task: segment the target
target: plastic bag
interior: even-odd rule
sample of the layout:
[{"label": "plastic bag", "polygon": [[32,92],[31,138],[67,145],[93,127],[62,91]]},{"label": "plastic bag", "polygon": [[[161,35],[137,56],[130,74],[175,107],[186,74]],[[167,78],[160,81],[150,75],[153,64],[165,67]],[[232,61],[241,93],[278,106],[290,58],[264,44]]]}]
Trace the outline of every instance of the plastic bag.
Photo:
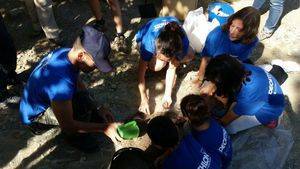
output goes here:
[{"label": "plastic bag", "polygon": [[201,7],[197,9],[189,12],[184,22],[183,27],[186,33],[190,43],[190,45],[194,50],[195,52],[200,53],[202,50],[204,46],[206,38],[210,31],[214,29],[215,27],[219,25],[219,23],[217,22],[209,22],[207,17],[203,14],[203,8]]}]

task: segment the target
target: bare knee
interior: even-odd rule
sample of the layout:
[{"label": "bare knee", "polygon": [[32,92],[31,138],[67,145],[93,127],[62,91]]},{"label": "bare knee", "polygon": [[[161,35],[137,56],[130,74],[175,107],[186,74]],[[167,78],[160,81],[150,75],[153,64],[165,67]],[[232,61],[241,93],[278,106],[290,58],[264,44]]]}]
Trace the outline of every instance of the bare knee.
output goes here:
[{"label": "bare knee", "polygon": [[167,64],[167,62],[159,60],[160,59],[156,59],[154,63],[149,65],[152,65],[152,70],[150,67],[151,70],[155,71],[159,71],[163,69]]}]

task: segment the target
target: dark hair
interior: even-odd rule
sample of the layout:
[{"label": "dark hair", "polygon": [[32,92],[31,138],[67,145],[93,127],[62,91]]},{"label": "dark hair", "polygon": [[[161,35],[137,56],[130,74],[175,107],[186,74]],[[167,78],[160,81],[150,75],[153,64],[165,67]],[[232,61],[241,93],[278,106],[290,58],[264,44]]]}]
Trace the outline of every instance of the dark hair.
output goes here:
[{"label": "dark hair", "polygon": [[114,155],[111,164],[110,169],[150,169],[151,164],[150,163],[146,158],[146,156],[144,152],[140,149],[131,147],[127,148],[125,148],[118,150]]},{"label": "dark hair", "polygon": [[150,120],[150,121],[147,128],[147,133],[153,143],[160,146],[164,148],[169,148],[173,147],[178,144],[179,138],[177,129],[175,125],[170,118],[169,118],[165,116],[157,116]]},{"label": "dark hair", "polygon": [[247,44],[251,43],[256,37],[258,33],[258,30],[260,22],[260,12],[256,9],[254,7],[248,6],[250,7],[245,7],[242,9],[238,11],[229,17],[228,20],[227,24],[223,25],[222,28],[225,31],[229,32],[230,26],[232,24],[233,20],[238,19],[242,20],[243,24],[243,30],[244,34],[241,40],[242,43]]},{"label": "dark hair", "polygon": [[173,57],[179,52],[183,49],[182,38],[183,38],[185,34],[183,30],[180,25],[176,22],[175,23],[174,21],[167,24],[160,33],[157,39],[157,43],[156,50],[159,51],[167,57],[171,58],[172,57]]},{"label": "dark hair", "polygon": [[206,68],[205,73],[205,79],[212,82],[216,85],[217,88],[216,93],[218,96],[224,96],[231,100],[234,100],[237,93],[240,89],[243,81],[245,77],[249,74],[244,68],[244,67],[240,61],[235,58],[230,56],[226,54],[222,54],[224,55],[220,55],[215,58],[211,59]]},{"label": "dark hair", "polygon": [[191,94],[186,96],[181,100],[180,107],[183,115],[189,118],[190,122],[191,122],[192,126],[199,126],[210,119],[213,107],[214,107],[214,102],[212,101],[214,98],[215,97],[204,95],[197,95]]}]

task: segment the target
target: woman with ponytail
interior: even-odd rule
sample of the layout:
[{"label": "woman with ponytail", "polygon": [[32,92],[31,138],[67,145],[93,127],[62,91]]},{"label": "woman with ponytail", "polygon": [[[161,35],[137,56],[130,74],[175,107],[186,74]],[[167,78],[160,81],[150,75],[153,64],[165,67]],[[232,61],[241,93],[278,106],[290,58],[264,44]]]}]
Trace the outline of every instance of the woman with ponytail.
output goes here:
[{"label": "woman with ponytail", "polygon": [[150,21],[140,28],[135,37],[137,43],[139,47],[140,54],[141,56],[139,61],[138,76],[139,81],[138,86],[141,97],[141,101],[140,105],[139,110],[147,114],[150,114],[149,103],[149,99],[146,93],[145,74],[147,69],[154,71],[159,71],[168,64],[168,68],[166,74],[166,82],[165,91],[163,99],[163,104],[164,108],[169,108],[172,102],[171,96],[173,87],[175,83],[176,79],[176,69],[181,63],[191,61],[194,57],[193,50],[189,46],[189,42],[187,37],[179,21],[174,17],[159,17]]},{"label": "woman with ponytail", "polygon": [[226,131],[218,122],[220,111],[224,109],[222,103],[212,96],[204,95],[197,95],[191,94],[186,96],[181,100],[180,107],[181,111],[184,116],[188,118],[191,129],[191,134],[197,141],[200,144],[209,152],[210,152],[213,157],[218,157],[220,166],[220,168],[225,169],[228,167],[231,161],[232,153],[232,146],[230,137]]}]

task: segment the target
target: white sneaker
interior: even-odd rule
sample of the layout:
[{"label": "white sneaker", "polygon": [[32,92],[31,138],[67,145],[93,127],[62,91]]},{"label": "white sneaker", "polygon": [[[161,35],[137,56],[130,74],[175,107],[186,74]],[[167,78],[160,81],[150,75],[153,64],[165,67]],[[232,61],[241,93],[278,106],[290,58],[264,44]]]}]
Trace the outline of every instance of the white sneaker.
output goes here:
[{"label": "white sneaker", "polygon": [[258,34],[258,38],[261,42],[262,41],[269,38],[273,35],[274,31],[267,31],[264,29]]}]

